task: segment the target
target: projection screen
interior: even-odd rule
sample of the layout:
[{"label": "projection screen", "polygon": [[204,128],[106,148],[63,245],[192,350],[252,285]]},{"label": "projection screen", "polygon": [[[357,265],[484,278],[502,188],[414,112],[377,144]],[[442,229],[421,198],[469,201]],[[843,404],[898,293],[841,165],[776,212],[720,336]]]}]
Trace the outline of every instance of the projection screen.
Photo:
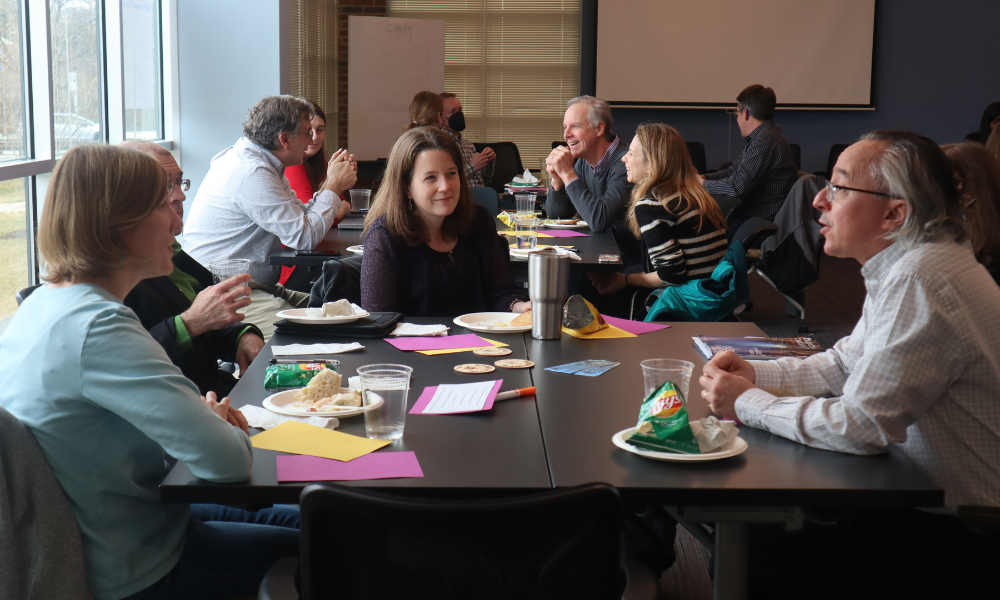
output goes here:
[{"label": "projection screen", "polygon": [[871,109],[875,0],[597,0],[596,95],[615,106],[654,106],[703,107],[732,106],[740,89],[757,82],[775,89],[779,108]]}]

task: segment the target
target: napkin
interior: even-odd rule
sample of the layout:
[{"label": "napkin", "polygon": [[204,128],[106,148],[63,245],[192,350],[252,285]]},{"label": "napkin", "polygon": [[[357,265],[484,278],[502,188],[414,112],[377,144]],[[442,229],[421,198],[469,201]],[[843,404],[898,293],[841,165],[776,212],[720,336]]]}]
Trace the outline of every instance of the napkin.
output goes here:
[{"label": "napkin", "polygon": [[336,429],[339,425],[339,421],[337,418],[317,417],[302,417],[281,415],[255,405],[246,405],[239,409],[246,418],[250,427],[260,428],[267,430],[288,421],[294,421],[331,429]]},{"label": "napkin", "polygon": [[442,324],[428,325],[421,325],[409,323],[397,323],[395,330],[388,335],[393,336],[419,337],[436,336],[446,336],[448,331],[448,327]]},{"label": "napkin", "polygon": [[335,343],[323,344],[295,344],[275,346],[272,349],[274,356],[286,356],[342,353],[362,350],[365,348],[360,343],[354,342],[347,344],[339,344]]},{"label": "napkin", "polygon": [[540,181],[537,178],[531,174],[529,169],[525,169],[525,170],[522,176],[517,176],[513,177],[512,182],[515,183],[536,183]]},{"label": "napkin", "polygon": [[712,416],[698,420],[690,422],[690,428],[696,439],[700,450],[702,454],[719,451],[728,450],[739,434],[735,422],[730,420],[720,420]]},{"label": "napkin", "polygon": [[[518,250],[515,255],[519,257],[524,257],[528,254],[532,253],[547,254],[566,254],[571,260],[582,261],[582,258],[574,252],[557,246],[546,246],[544,248],[527,253],[523,251]],[[516,250],[513,246],[510,250]]]},{"label": "napkin", "polygon": [[357,314],[362,314],[366,311],[357,305],[350,303],[347,299],[342,299],[337,301],[324,303],[322,308],[306,308],[306,316],[311,317],[320,317],[349,316]]}]

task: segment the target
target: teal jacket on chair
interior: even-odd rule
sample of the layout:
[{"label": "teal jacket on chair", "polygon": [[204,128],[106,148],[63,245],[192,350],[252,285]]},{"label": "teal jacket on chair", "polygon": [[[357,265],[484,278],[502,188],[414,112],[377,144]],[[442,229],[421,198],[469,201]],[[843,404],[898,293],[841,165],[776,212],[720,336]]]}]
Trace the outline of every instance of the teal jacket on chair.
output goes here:
[{"label": "teal jacket on chair", "polygon": [[734,240],[726,254],[718,264],[709,278],[689,281],[682,285],[663,288],[661,293],[647,313],[645,321],[719,321],[749,299],[748,269],[745,256],[746,252],[739,240]]}]

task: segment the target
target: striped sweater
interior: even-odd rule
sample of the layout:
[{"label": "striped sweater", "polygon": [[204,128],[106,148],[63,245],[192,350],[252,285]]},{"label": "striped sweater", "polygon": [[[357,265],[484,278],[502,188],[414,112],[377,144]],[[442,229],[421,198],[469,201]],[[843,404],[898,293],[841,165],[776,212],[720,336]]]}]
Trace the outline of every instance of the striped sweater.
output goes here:
[{"label": "striped sweater", "polygon": [[647,272],[655,271],[665,285],[681,285],[692,279],[703,279],[709,277],[728,249],[728,243],[725,230],[714,225],[706,218],[702,220],[701,229],[698,228],[700,212],[697,208],[678,215],[671,213],[655,198],[647,195],[636,204],[635,209],[637,221],[640,227],[642,242],[647,254]]}]

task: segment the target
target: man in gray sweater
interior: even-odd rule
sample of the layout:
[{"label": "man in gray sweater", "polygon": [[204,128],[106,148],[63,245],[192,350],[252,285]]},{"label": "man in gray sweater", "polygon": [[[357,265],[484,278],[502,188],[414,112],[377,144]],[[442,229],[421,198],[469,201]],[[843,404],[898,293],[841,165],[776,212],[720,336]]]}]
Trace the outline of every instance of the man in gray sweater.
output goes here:
[{"label": "man in gray sweater", "polygon": [[626,266],[637,264],[641,261],[639,242],[630,232],[624,220],[633,185],[627,181],[625,166],[620,159],[629,150],[612,131],[613,120],[610,107],[607,103],[592,96],[581,96],[570,100],[564,118],[564,138],[568,145],[555,148],[546,159],[546,170],[550,178],[546,209],[550,218],[568,218],[578,213],[596,232],[612,230]]}]

